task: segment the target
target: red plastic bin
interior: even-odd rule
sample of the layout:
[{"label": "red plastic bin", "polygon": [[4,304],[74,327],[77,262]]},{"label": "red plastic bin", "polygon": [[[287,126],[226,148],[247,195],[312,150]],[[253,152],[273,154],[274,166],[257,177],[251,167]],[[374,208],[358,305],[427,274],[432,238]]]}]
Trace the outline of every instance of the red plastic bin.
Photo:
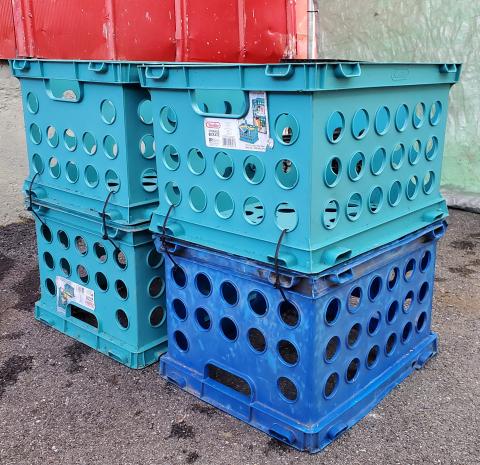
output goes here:
[{"label": "red plastic bin", "polygon": [[[7,9],[8,3],[12,4],[17,47],[16,56],[46,59],[153,61],[261,62],[276,62],[285,57],[293,58],[296,53],[296,12],[303,0],[160,0],[0,0],[3,9]],[[0,53],[0,57],[13,58],[11,48]],[[7,14],[1,22],[9,22]]]},{"label": "red plastic bin", "polygon": [[8,58],[15,57],[16,53],[15,31],[14,27],[12,5],[11,0],[0,0],[0,58]]}]

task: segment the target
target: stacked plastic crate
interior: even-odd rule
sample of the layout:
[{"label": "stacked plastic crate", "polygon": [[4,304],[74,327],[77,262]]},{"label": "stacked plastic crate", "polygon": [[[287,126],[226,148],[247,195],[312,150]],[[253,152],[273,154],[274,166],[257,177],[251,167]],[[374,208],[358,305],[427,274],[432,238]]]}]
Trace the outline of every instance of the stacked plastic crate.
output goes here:
[{"label": "stacked plastic crate", "polygon": [[437,351],[436,336],[431,329],[432,298],[437,240],[444,234],[447,209],[439,191],[449,89],[459,79],[459,65],[411,64],[327,63],[318,62],[269,65],[141,65],[141,84],[151,91],[160,202],[150,224],[159,250],[165,252],[169,350],[160,360],[162,375],[194,395],[297,448],[317,452],[360,419],[413,370],[421,367]]},{"label": "stacked plastic crate", "polygon": [[36,318],[131,367],[139,368],[156,361],[167,346],[163,257],[156,251],[148,228],[151,215],[158,204],[158,198],[151,105],[148,91],[140,87],[136,65],[125,63],[67,62],[18,60],[11,62],[12,73],[21,81],[30,172],[25,184],[28,207],[36,218],[41,286],[41,298],[35,309]]}]

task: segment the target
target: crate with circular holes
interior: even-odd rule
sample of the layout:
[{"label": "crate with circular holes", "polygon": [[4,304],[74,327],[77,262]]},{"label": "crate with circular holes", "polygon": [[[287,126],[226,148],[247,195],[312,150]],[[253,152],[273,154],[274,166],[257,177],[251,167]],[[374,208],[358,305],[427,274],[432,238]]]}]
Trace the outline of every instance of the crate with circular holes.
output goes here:
[{"label": "crate with circular holes", "polygon": [[[283,272],[259,263],[197,246],[167,243],[171,259],[166,259],[167,310],[169,343],[168,353],[160,359],[161,375],[185,390],[278,439],[298,448],[314,452],[323,448],[364,416],[401,381],[436,353],[436,336],[431,330],[432,295],[437,241],[445,232],[445,223],[438,222],[417,232],[316,275]],[[159,251],[163,248],[161,240],[157,239]]]},{"label": "crate with circular holes", "polygon": [[273,65],[144,65],[140,67],[142,85],[151,90],[156,144],[160,204],[152,219],[152,230],[161,234],[166,216],[167,235],[230,253],[272,263],[281,232],[288,231],[282,240],[280,255],[282,267],[314,274],[446,217],[447,209],[439,190],[450,86],[459,80],[460,65],[345,63],[334,63],[288,63]]},{"label": "crate with circular holes", "polygon": [[156,362],[167,346],[164,273],[163,256],[156,251],[147,223],[133,228],[120,229],[116,226],[105,224],[88,217],[81,217],[77,213],[57,210],[34,204],[33,209],[35,215],[38,246],[38,260],[40,272],[41,297],[35,307],[35,315],[38,320],[132,368],[140,368]]},{"label": "crate with circular holes", "polygon": [[148,220],[158,201],[151,104],[148,92],[139,85],[136,65],[127,63],[77,62],[67,62],[17,60],[10,63],[13,74],[19,79],[21,84],[30,173],[25,185],[25,191],[34,188],[35,196],[54,205],[74,207],[90,215],[99,216],[104,210],[109,217],[123,224],[133,224]]}]

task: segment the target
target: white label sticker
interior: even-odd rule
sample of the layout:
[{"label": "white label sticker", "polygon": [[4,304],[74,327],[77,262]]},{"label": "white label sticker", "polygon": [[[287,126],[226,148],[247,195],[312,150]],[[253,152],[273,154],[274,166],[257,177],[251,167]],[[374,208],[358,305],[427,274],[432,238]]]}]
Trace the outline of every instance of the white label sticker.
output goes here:
[{"label": "white label sticker", "polygon": [[249,110],[246,116],[240,119],[216,118],[205,118],[204,123],[204,127],[205,139],[207,147],[252,151],[264,152],[273,145],[270,137],[268,115],[267,96],[265,92],[249,92]]},{"label": "white label sticker", "polygon": [[95,300],[94,291],[92,290],[60,276],[56,276],[57,296],[57,312],[65,314],[68,306],[73,303],[83,307],[91,311],[95,311]]}]

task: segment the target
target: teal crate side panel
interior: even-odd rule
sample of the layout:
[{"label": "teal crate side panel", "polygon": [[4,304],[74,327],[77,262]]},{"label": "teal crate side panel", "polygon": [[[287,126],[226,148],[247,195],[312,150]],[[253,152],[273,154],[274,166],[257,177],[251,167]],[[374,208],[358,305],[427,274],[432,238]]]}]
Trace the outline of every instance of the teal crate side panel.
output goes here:
[{"label": "teal crate side panel", "polygon": [[[408,231],[410,221],[401,219],[411,212],[425,210],[422,214],[426,225],[437,215],[445,215],[439,188],[440,184],[445,132],[448,110],[448,100],[449,86],[406,87],[315,93],[313,142],[311,207],[312,229],[312,250],[331,245],[333,241],[352,237],[348,247],[354,249],[356,245],[354,235],[397,219],[399,231]],[[333,143],[328,139],[329,119],[337,112],[341,113],[345,123],[337,142]],[[380,133],[376,129],[376,115],[385,106],[390,114],[388,128]],[[404,105],[408,106],[408,114],[405,119],[405,128],[399,131],[395,121],[398,108]],[[434,102],[440,102],[442,107],[441,114],[435,125],[431,125],[429,115]],[[364,110],[368,113],[368,123],[357,125],[355,115]],[[424,117],[417,120],[414,114],[417,104],[424,104]],[[338,206],[335,216],[325,211],[333,200]],[[366,130],[365,135],[359,139],[354,137],[353,130]],[[338,220],[329,230],[325,225],[327,218]],[[419,151],[413,146],[418,140]],[[413,119],[419,127],[414,127]],[[428,181],[433,175],[433,183]]]},{"label": "teal crate side panel", "polygon": [[[166,339],[164,269],[163,258],[156,252],[148,231],[133,233],[120,232],[114,239],[125,257],[116,255],[114,247],[95,231],[89,230],[84,224],[82,228],[76,227],[61,219],[62,214],[50,215],[42,217],[48,226],[51,238],[39,221],[36,222],[41,288],[40,307],[72,324],[82,328],[95,337],[108,341],[129,352],[138,353],[163,344]],[[55,284],[57,275],[94,291],[95,301],[95,310],[75,304],[81,309],[97,318],[98,328],[73,316],[69,306],[64,313],[57,311],[57,297]],[[153,327],[150,318],[152,310],[161,308],[155,316],[162,316]],[[148,290],[153,280],[157,280],[158,286],[154,296]],[[86,252],[82,254],[76,244],[85,243]],[[122,310],[128,320],[121,321],[121,313],[117,310]],[[64,272],[66,262],[70,269],[69,273]],[[79,266],[84,267],[88,276],[81,270]],[[64,246],[68,241],[68,248]]]},{"label": "teal crate side panel", "polygon": [[[108,210],[112,217],[119,216],[127,223],[149,219],[150,212],[158,202],[158,193],[151,189],[145,190],[142,181],[142,174],[146,172],[155,173],[154,152],[150,160],[141,155],[141,140],[153,141],[153,126],[140,121],[139,106],[145,101],[149,102],[149,93],[138,87],[86,82],[63,81],[59,87],[57,81],[37,79],[21,79],[27,144],[30,170],[29,181],[39,171],[34,183],[39,196],[54,202],[88,210],[101,211],[110,189],[117,190],[115,183],[119,182],[119,188],[111,198]],[[48,93],[56,84],[59,88],[56,92],[70,89],[81,99],[77,102],[56,100]],[[114,120],[108,125],[101,113],[102,103],[106,109],[110,104],[102,102],[111,102],[114,107]],[[67,148],[65,134],[70,129],[76,137],[71,146],[73,150]],[[57,161],[59,167],[50,168],[50,160]],[[104,113],[108,117],[113,114]],[[108,185],[113,180],[113,185]]]},{"label": "teal crate side panel", "polygon": [[[193,111],[190,95],[186,92],[152,90],[152,101],[155,112],[154,122],[157,145],[157,166],[160,202],[157,212],[162,217],[166,215],[171,203],[168,194],[168,183],[176,183],[181,193],[181,201],[171,213],[168,223],[172,228],[178,218],[184,222],[187,237],[201,243],[201,235],[193,237],[189,235],[188,224],[200,224],[210,230],[205,235],[215,236],[215,240],[224,241],[224,246],[228,246],[228,241],[221,237],[221,231],[268,242],[273,245],[270,253],[274,254],[274,246],[281,233],[281,220],[276,220],[276,209],[284,202],[295,206],[298,218],[298,226],[288,237],[288,243],[299,249],[309,250],[310,208],[306,196],[310,189],[311,176],[310,167],[310,158],[312,134],[312,97],[310,93],[296,94],[293,99],[286,93],[268,93],[268,107],[270,122],[270,131],[274,147],[264,152],[210,148],[205,145],[204,118]],[[287,111],[297,119],[300,128],[297,141],[290,147],[279,142],[280,135],[275,132],[275,120]],[[276,174],[276,167],[281,166],[283,160],[292,162],[298,173],[294,189],[282,187]],[[158,115],[165,105],[176,111],[178,124],[175,132],[169,134],[163,130]],[[249,197],[255,197],[263,205],[258,224],[252,224],[245,220],[244,204]],[[216,196],[222,192],[228,194],[234,205],[233,214],[228,218],[222,218],[216,211]],[[188,165],[188,152],[195,148],[201,151],[205,159],[205,166],[201,174],[194,174]],[[189,193],[194,186],[200,187],[205,195],[205,207],[200,213],[193,208]],[[226,153],[232,162],[233,172],[227,176],[219,176],[219,166],[215,161],[218,153]],[[172,145],[178,154],[178,162],[166,161],[165,152]],[[247,179],[246,169],[252,162],[256,169],[252,182]],[[157,220],[157,233],[164,222]],[[176,167],[169,170],[168,165]],[[286,108],[285,99],[289,102]],[[292,169],[287,165],[286,170]]]}]

